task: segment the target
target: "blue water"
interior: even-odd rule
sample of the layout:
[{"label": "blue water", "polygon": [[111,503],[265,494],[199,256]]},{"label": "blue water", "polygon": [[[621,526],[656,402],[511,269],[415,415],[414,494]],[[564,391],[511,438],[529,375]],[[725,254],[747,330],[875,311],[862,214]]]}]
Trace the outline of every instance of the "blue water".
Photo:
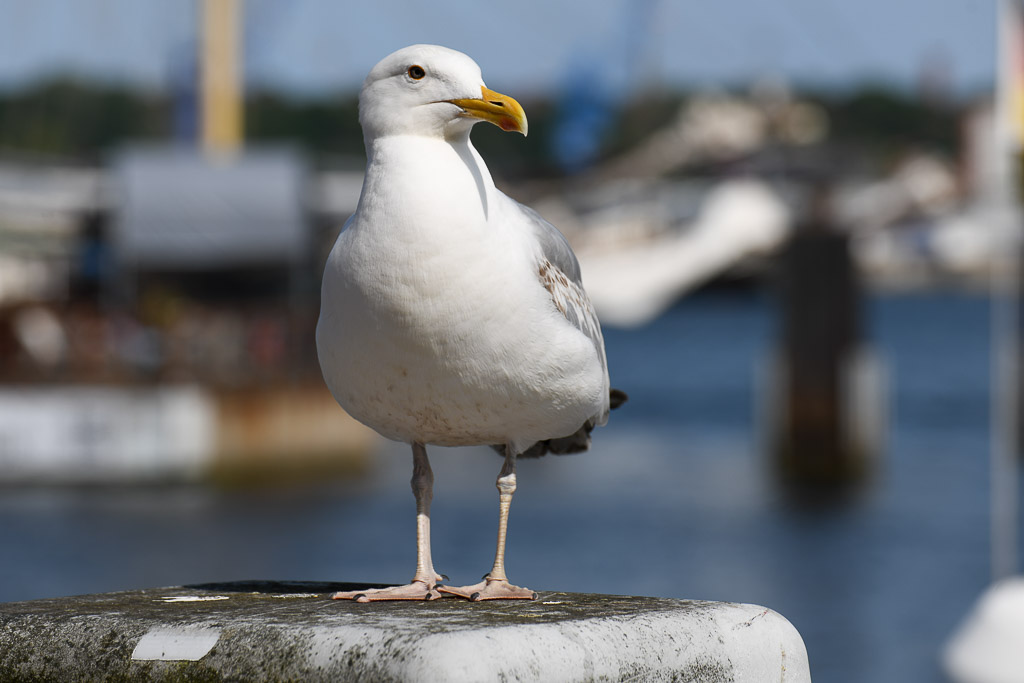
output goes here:
[{"label": "blue water", "polygon": [[[938,658],[942,646],[989,580],[988,482],[989,422],[989,301],[981,296],[945,293],[878,297],[868,303],[869,334],[889,366],[891,413],[887,449],[872,483],[860,495],[839,504],[809,507],[795,504],[774,486],[758,436],[755,379],[774,339],[773,301],[762,293],[722,292],[695,295],[644,329],[605,331],[614,384],[630,392],[631,401],[599,432],[591,454],[523,462],[511,517],[507,567],[512,581],[532,588],[752,602],[771,607],[788,617],[804,636],[815,681],[858,682],[943,681]],[[151,586],[254,578],[404,582],[414,571],[414,528],[408,447],[385,443],[370,475],[360,480],[300,489],[227,492],[198,487],[136,490],[7,490],[0,493],[0,601]],[[501,460],[484,449],[430,449],[436,479],[433,515],[435,564],[455,582],[473,582],[488,569],[493,555],[497,500],[494,482]]]}]

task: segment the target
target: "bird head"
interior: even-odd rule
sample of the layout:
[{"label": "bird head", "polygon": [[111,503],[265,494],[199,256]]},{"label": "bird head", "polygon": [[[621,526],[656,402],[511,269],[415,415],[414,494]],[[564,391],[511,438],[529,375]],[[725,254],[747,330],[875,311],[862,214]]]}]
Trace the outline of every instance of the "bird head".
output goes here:
[{"label": "bird head", "polygon": [[429,45],[414,45],[397,51],[381,60],[369,73],[360,92],[360,121],[367,139],[395,135],[419,135],[449,139],[465,136],[476,122],[486,121],[506,130],[527,134],[527,119],[522,107],[512,98],[488,89],[484,84],[479,66],[467,55],[444,47]]}]

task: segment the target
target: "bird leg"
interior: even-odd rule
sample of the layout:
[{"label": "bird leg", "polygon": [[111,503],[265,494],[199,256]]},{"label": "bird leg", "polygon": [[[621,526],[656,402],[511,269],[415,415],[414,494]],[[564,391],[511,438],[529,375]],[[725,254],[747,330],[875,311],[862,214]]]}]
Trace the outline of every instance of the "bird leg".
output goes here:
[{"label": "bird leg", "polygon": [[432,600],[442,597],[437,589],[438,582],[445,578],[434,571],[431,558],[429,510],[432,499],[433,476],[424,444],[413,443],[414,464],[411,483],[417,506],[417,566],[415,575],[410,584],[385,588],[338,592],[333,595],[333,599],[350,599],[360,602],[395,600]]},{"label": "bird leg", "polygon": [[501,599],[536,599],[536,593],[529,589],[512,585],[507,581],[504,564],[508,515],[512,498],[516,488],[516,453],[508,443],[505,448],[505,461],[496,483],[499,493],[499,524],[496,554],[493,567],[480,583],[461,587],[439,587],[441,592],[460,596],[475,601]]}]

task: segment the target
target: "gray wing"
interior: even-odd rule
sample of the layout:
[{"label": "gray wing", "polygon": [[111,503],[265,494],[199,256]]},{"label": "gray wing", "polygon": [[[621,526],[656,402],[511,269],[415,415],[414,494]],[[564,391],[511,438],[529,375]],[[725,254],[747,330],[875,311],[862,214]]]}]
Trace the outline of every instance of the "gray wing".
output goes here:
[{"label": "gray wing", "polygon": [[541,282],[551,295],[554,304],[566,319],[590,339],[597,351],[607,383],[608,370],[602,334],[596,312],[583,287],[579,263],[567,240],[558,229],[532,209],[516,202],[517,206],[529,223],[539,248],[538,272]]},{"label": "gray wing", "polygon": [[[603,338],[595,310],[583,287],[579,263],[566,238],[551,224],[530,208],[509,199],[518,208],[532,232],[538,248],[538,274],[541,283],[550,294],[554,305],[568,321],[589,338],[597,351],[602,368],[606,389],[610,387]],[[610,390],[602,407],[573,434],[540,441],[518,454],[518,458],[537,458],[549,453],[561,455],[586,451],[591,443],[590,433],[595,426],[605,424],[612,402],[617,408],[625,399],[625,394],[616,390]],[[494,449],[504,455],[506,445],[494,445]]]},{"label": "gray wing", "polygon": [[536,240],[545,258],[560,270],[576,284],[582,288],[582,283],[580,267],[576,256],[564,235],[554,226],[542,217],[532,208],[516,202],[517,206],[527,219],[531,226]]}]

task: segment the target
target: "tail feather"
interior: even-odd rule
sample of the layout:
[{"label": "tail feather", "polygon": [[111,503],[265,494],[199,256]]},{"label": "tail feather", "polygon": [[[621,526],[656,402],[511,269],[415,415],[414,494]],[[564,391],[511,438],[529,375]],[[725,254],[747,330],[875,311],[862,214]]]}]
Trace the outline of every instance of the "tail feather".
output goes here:
[{"label": "tail feather", "polygon": [[628,401],[629,397],[625,392],[614,388],[610,389],[610,408],[614,410],[618,408]]},{"label": "tail feather", "polygon": [[[591,433],[595,425],[594,420],[589,420],[571,435],[539,441],[516,457],[521,458],[539,458],[549,453],[557,455],[563,455],[580,453],[588,450],[591,443]],[[628,401],[628,395],[623,391],[611,388],[609,396],[611,409],[617,409]],[[504,456],[504,445],[495,445],[491,447]]]}]

